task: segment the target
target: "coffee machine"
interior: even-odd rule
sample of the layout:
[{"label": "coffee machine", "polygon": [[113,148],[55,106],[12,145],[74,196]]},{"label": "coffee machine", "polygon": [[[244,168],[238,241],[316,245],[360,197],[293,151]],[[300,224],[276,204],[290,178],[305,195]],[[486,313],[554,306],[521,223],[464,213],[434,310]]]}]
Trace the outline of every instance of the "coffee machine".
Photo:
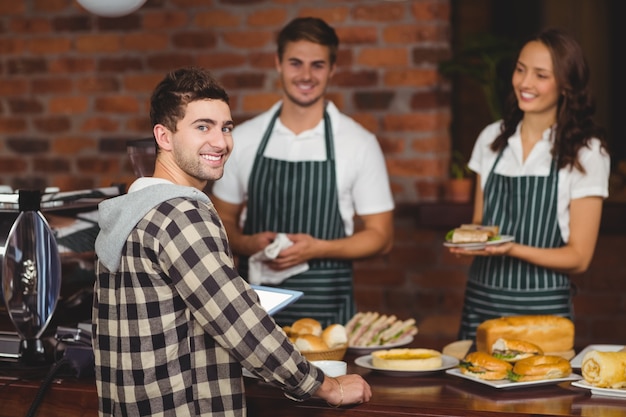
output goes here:
[{"label": "coffee machine", "polygon": [[[41,193],[37,190],[20,190],[17,194],[17,210],[4,210],[0,219],[0,272],[1,294],[6,310],[19,338],[19,359],[26,364],[41,364],[47,361],[41,337],[51,319],[58,301],[61,287],[61,262],[56,240],[46,220],[40,211]],[[10,347],[10,340],[5,340],[5,344]]]}]

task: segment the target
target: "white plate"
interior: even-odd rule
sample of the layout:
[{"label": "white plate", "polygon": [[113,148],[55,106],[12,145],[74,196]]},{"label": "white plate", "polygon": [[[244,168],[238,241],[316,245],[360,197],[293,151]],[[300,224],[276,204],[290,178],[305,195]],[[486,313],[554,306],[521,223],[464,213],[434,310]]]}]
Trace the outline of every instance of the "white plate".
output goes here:
[{"label": "white plate", "polygon": [[602,344],[595,344],[588,346],[579,353],[570,361],[572,368],[580,369],[582,366],[582,361],[586,353],[593,350],[605,352],[614,352],[622,350],[626,346],[622,345]]},{"label": "white plate", "polygon": [[370,346],[366,347],[360,346],[349,346],[348,351],[356,354],[365,355],[370,353],[374,351],[400,347],[405,346],[409,344],[413,341],[413,336],[409,336],[399,340],[396,342],[384,345]]},{"label": "white plate", "polygon": [[464,374],[457,368],[453,369],[448,369],[446,372],[447,374],[459,377],[495,388],[502,389],[511,389],[532,387],[546,385],[552,385],[567,381],[577,381],[583,378],[579,375],[572,373],[567,377],[562,378],[533,381],[514,382],[509,380],[497,380],[493,381],[483,380],[473,376]]},{"label": "white plate", "polygon": [[444,246],[454,248],[462,248],[468,250],[478,250],[483,249],[487,246],[491,246],[513,241],[515,236],[506,235],[502,235],[498,240],[489,241],[482,243],[458,243],[444,242]]},{"label": "white plate", "polygon": [[434,369],[421,371],[413,370],[392,370],[375,367],[372,362],[372,355],[365,355],[355,359],[355,364],[362,367],[376,371],[389,376],[397,376],[406,377],[421,376],[430,374],[458,366],[459,360],[453,357],[446,355],[442,355],[442,366]]},{"label": "white plate", "polygon": [[626,398],[626,389],[619,389],[603,388],[595,387],[583,379],[576,381],[572,382],[571,385],[581,388],[588,389],[591,391],[592,395],[608,396],[613,397]]}]

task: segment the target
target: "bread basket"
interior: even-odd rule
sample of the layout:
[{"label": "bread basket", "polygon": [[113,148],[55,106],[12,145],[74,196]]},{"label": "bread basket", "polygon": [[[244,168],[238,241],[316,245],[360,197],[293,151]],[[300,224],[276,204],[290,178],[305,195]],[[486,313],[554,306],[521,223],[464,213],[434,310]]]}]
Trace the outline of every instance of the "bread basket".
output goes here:
[{"label": "bread basket", "polygon": [[342,360],[346,353],[349,344],[346,344],[341,346],[331,349],[320,351],[301,351],[302,355],[310,361],[327,360]]}]

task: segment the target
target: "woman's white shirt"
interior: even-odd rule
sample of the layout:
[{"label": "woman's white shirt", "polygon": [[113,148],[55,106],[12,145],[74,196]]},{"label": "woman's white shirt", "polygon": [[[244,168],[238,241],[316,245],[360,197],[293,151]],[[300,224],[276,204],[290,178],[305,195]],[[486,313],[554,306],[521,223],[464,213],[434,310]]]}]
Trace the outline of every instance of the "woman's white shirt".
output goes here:
[{"label": "woman's white shirt", "polygon": [[[585,174],[574,168],[563,168],[559,170],[557,211],[559,224],[564,242],[569,241],[569,209],[571,200],[592,196],[607,197],[610,171],[610,156],[600,148],[600,140],[592,139],[588,147],[583,147],[578,153],[579,161],[585,170]],[[499,162],[495,169],[496,173],[505,176],[548,176],[550,171],[552,156],[551,152],[552,144],[551,128],[545,131],[542,138],[533,148],[524,162],[523,157],[519,124],[516,131],[508,140],[508,145],[505,149]],[[500,132],[501,120],[491,124],[484,128],[476,142],[468,165],[470,169],[481,176],[481,186],[483,190],[489,174],[498,155],[489,148]]]}]

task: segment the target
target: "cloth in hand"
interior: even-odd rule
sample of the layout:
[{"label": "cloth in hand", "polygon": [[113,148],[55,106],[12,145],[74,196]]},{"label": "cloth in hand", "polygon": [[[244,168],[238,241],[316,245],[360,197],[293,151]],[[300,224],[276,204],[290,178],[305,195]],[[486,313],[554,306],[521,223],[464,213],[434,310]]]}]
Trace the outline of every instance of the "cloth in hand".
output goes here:
[{"label": "cloth in hand", "polygon": [[252,255],[249,259],[249,283],[253,285],[261,285],[266,284],[277,285],[281,283],[291,276],[301,273],[309,269],[309,266],[307,262],[302,263],[281,271],[274,270],[268,267],[265,262],[276,258],[281,251],[293,245],[293,242],[283,233],[278,233],[273,242],[260,251]]}]

